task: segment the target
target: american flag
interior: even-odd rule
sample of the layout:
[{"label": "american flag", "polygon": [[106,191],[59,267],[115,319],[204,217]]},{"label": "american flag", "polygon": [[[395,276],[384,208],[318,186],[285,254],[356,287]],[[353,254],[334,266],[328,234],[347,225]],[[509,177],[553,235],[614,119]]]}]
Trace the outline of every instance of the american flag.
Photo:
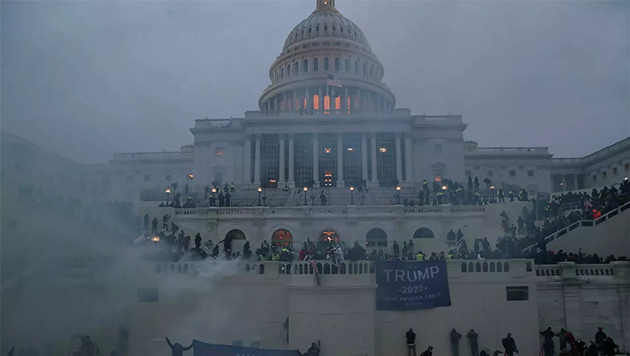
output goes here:
[{"label": "american flag", "polygon": [[332,75],[328,74],[327,79],[327,85],[341,88],[343,87],[340,79]]},{"label": "american flag", "polygon": [[319,270],[315,262],[311,260],[310,263],[313,269],[315,275],[316,281],[318,286],[321,286]]},{"label": "american flag", "polygon": [[585,200],[584,204],[584,208],[587,210],[590,210],[593,206],[590,200]]}]

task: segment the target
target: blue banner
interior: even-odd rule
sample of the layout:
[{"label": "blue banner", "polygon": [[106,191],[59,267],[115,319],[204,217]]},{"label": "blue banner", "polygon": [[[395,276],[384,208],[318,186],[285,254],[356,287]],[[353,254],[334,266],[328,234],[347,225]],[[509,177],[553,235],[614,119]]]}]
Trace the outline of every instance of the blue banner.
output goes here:
[{"label": "blue banner", "polygon": [[249,347],[221,345],[205,343],[197,340],[193,340],[194,356],[297,356],[298,354],[297,350],[283,350],[265,349]]},{"label": "blue banner", "polygon": [[377,288],[376,297],[376,304],[377,310],[408,310],[434,308],[451,305],[446,264],[446,261],[431,260],[429,261],[383,261],[377,262],[375,267]]}]

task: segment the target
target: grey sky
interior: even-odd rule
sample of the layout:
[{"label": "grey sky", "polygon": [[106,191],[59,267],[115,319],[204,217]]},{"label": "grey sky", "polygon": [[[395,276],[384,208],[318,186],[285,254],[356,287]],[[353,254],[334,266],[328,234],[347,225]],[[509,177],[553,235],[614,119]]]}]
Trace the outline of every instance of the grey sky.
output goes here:
[{"label": "grey sky", "polygon": [[[315,0],[296,1],[118,2],[2,2],[1,20],[2,128],[80,162],[105,162],[113,152],[174,150],[193,141],[189,131],[195,117],[242,117],[245,110],[256,110],[258,97],[269,83],[268,69],[280,51],[288,32],[314,9]],[[549,146],[556,157],[582,156],[630,135],[630,1],[565,1],[471,1],[467,2],[369,1],[337,0],[337,9],[361,28],[385,68],[385,83],[393,89],[399,107],[408,107],[416,114],[461,114],[469,125],[464,136],[484,146]]]}]

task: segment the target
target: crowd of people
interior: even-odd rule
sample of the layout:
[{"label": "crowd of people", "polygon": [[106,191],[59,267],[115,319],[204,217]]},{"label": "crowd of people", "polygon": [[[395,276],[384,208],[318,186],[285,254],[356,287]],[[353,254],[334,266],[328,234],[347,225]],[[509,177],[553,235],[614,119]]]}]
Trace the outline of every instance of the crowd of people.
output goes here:
[{"label": "crowd of people", "polygon": [[551,327],[549,327],[543,331],[539,332],[543,339],[542,350],[545,356],[554,356],[555,350],[554,338],[559,337],[560,356],[613,356],[619,352],[619,348],[611,337],[607,336],[602,327],[598,327],[598,331],[594,334],[594,340],[590,341],[589,345],[580,339],[575,337],[572,332],[568,331],[563,328],[557,333],[553,331]]}]

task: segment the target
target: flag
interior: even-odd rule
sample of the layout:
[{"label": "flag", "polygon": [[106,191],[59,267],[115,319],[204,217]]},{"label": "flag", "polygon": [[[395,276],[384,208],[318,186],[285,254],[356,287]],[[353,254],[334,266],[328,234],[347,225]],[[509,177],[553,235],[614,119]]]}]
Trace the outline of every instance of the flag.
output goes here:
[{"label": "flag", "polygon": [[312,261],[310,262],[314,272],[316,280],[318,286],[321,286],[320,280],[320,276],[318,268],[314,261]]},{"label": "flag", "polygon": [[14,344],[13,347],[12,347],[7,355],[8,356],[13,356],[14,354],[14,346],[15,348]]},{"label": "flag", "polygon": [[585,200],[584,204],[584,208],[587,210],[590,210],[593,206],[590,200]]},{"label": "flag", "polygon": [[327,79],[327,85],[328,93],[330,97],[337,97],[341,94],[341,90],[339,89],[343,88],[342,83],[340,79],[332,75],[328,74]]}]

